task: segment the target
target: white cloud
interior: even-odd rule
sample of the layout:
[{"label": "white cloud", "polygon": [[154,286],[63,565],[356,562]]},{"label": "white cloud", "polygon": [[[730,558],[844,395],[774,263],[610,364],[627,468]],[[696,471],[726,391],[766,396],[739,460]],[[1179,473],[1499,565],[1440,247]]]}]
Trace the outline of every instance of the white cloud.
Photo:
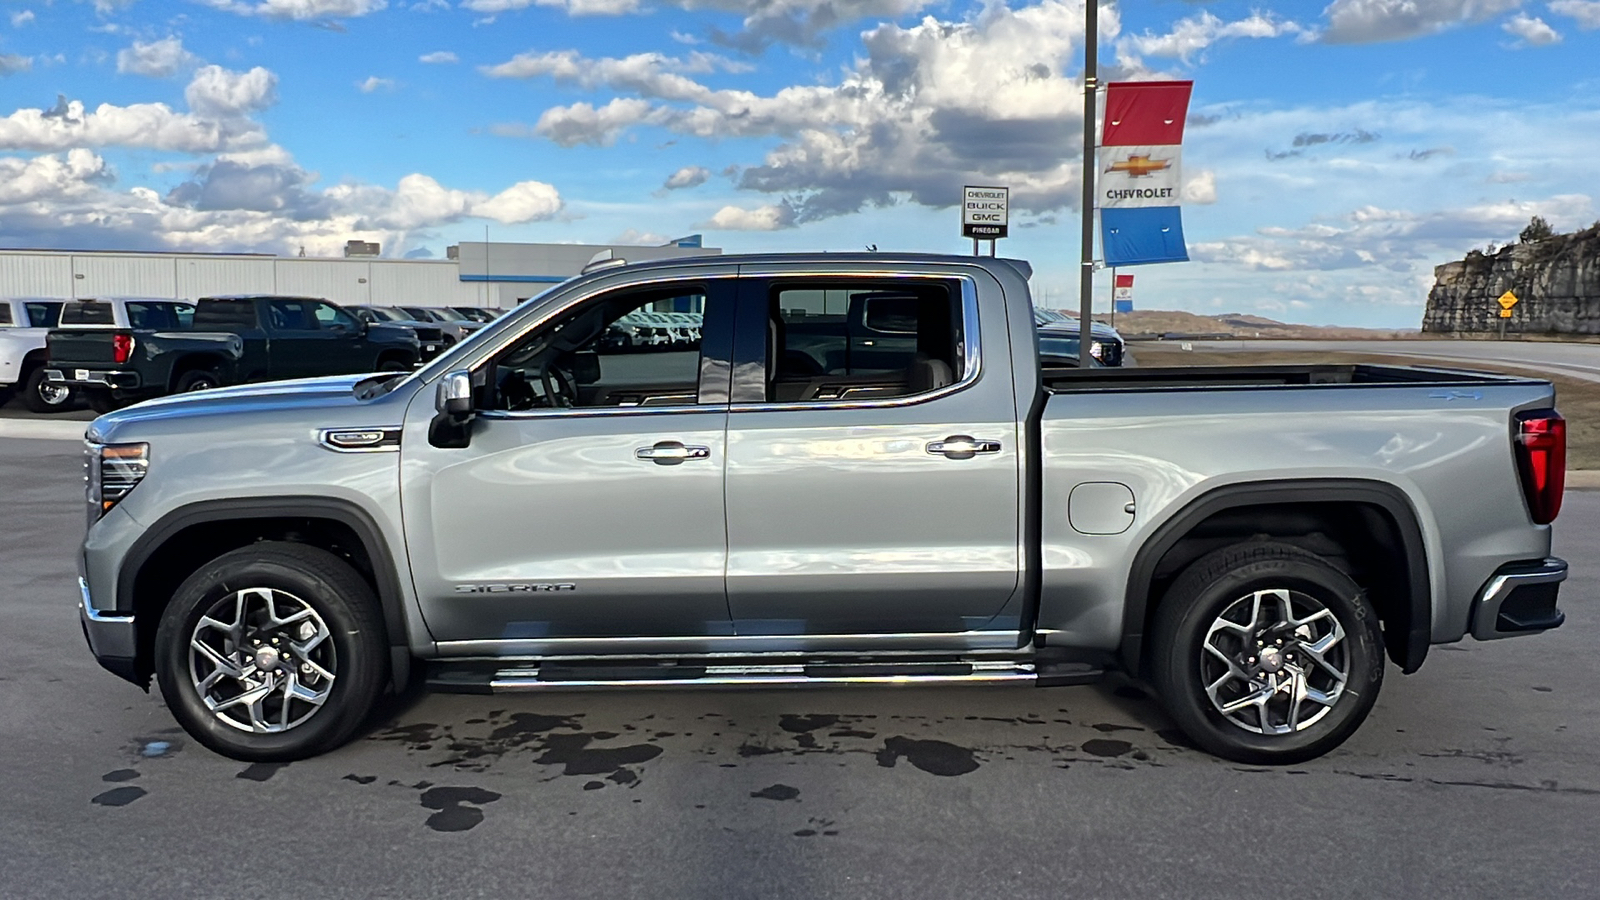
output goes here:
[{"label": "white cloud", "polygon": [[200,0],[213,8],[237,14],[300,21],[322,19],[355,18],[381,11],[387,7],[387,0],[259,0],[253,3],[246,0]]},{"label": "white cloud", "polygon": [[471,208],[471,214],[477,217],[488,218],[507,224],[525,223],[550,219],[562,210],[563,203],[557,190],[551,185],[535,181],[523,181],[485,200],[476,201]]},{"label": "white cloud", "polygon": [[1215,172],[1208,170],[1201,170],[1185,181],[1182,190],[1182,200],[1184,204],[1201,205],[1213,204],[1217,202],[1217,193]]},{"label": "white cloud", "polygon": [[1584,30],[1600,29],[1600,0],[1553,0],[1548,5],[1549,11],[1575,19],[1579,27]]},{"label": "white cloud", "polygon": [[131,46],[117,53],[117,71],[155,78],[168,78],[195,61],[195,57],[183,47],[181,38],[175,35],[149,43],[135,40]]},{"label": "white cloud", "polygon": [[1501,25],[1503,31],[1519,39],[1513,47],[1546,46],[1560,42],[1563,37],[1541,19],[1519,13]]},{"label": "white cloud", "polygon": [[135,147],[189,153],[211,153],[263,144],[266,136],[257,123],[244,118],[229,116],[217,118],[174,111],[164,104],[136,104],[124,107],[103,104],[88,112],[82,102],[61,99],[53,109],[20,109],[0,120],[0,150],[58,151],[84,147]]},{"label": "white cloud", "polygon": [[1208,48],[1219,41],[1234,38],[1272,38],[1288,35],[1307,35],[1308,30],[1295,22],[1279,19],[1269,13],[1254,13],[1246,19],[1226,22],[1205,10],[1198,15],[1178,20],[1166,34],[1129,35],[1117,42],[1119,62],[1136,66],[1139,57],[1152,56],[1177,59],[1189,65]]},{"label": "white cloud", "polygon": [[364,80],[356,83],[356,87],[363,93],[372,93],[381,90],[393,90],[396,84],[393,79],[382,78],[375,76],[370,76]]},{"label": "white cloud", "polygon": [[461,5],[476,12],[493,15],[509,11],[524,9],[532,6],[563,8],[571,16],[603,15],[616,16],[635,12],[640,10],[639,0],[464,0]]},{"label": "white cloud", "polygon": [[578,103],[546,110],[534,126],[534,132],[562,146],[585,144],[604,146],[612,144],[623,131],[630,127],[649,120],[653,114],[651,104],[644,100],[632,98],[615,98],[603,106],[597,108],[587,103]]},{"label": "white cloud", "polygon": [[794,227],[795,223],[794,211],[786,205],[766,205],[751,209],[729,205],[723,207],[708,220],[695,226],[710,229],[748,231],[771,231]]},{"label": "white cloud", "polygon": [[449,51],[435,51],[423,55],[418,58],[420,62],[426,64],[453,64],[459,62],[459,58],[456,53]]},{"label": "white cloud", "polygon": [[0,77],[8,76],[17,73],[31,70],[34,61],[31,57],[12,54],[0,54]]},{"label": "white cloud", "polygon": [[268,108],[277,102],[277,74],[261,67],[255,67],[246,72],[232,71],[216,65],[208,65],[197,70],[185,92],[185,98],[191,110],[201,115],[218,116],[238,116]]},{"label": "white cloud", "polygon": [[32,10],[25,9],[10,14],[10,23],[13,28],[20,28],[35,21],[35,15]]},{"label": "white cloud", "polygon": [[[990,4],[962,23],[927,18],[910,29],[885,23],[863,34],[864,53],[835,85],[793,85],[771,95],[709,88],[688,75],[726,67],[727,62],[705,53],[675,59],[655,53],[619,58],[585,58],[572,51],[523,55],[483,71],[493,77],[548,77],[562,83],[634,94],[597,108],[586,102],[545,111],[536,132],[563,144],[611,142],[628,126],[652,125],[703,138],[780,137],[784,141],[768,152],[762,164],[741,169],[737,186],[783,197],[796,223],[909,200],[938,208],[957,202],[953,187],[972,177],[1009,184],[1017,208],[1038,211],[1071,205],[1077,200],[1082,79],[1069,74],[1081,49],[1083,7],[1067,0],[1045,0],[1018,10]],[[1119,29],[1115,6],[1104,9],[1100,33],[1114,39]]]},{"label": "white cloud", "polygon": [[101,157],[89,150],[75,148],[64,155],[49,155],[26,159],[0,156],[0,208],[17,204],[66,201],[86,196],[113,177],[110,168]]},{"label": "white cloud", "polygon": [[1334,43],[1360,43],[1408,39],[1438,32],[1457,25],[1476,23],[1521,6],[1524,0],[1333,0],[1324,11],[1329,23],[1322,39]]},{"label": "white cloud", "polygon": [[711,173],[706,168],[698,166],[690,166],[681,168],[668,177],[663,185],[666,190],[673,190],[697,187],[709,179]]}]

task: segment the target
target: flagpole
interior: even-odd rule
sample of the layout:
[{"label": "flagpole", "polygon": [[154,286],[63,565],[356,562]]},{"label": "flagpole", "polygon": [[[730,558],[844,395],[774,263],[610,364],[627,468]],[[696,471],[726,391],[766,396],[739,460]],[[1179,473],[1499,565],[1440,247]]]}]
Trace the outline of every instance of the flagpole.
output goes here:
[{"label": "flagpole", "polygon": [[1092,362],[1090,353],[1092,329],[1091,322],[1094,263],[1095,135],[1097,76],[1097,0],[1085,0],[1086,28],[1084,86],[1084,110],[1082,228],[1082,243],[1080,285],[1080,324],[1079,367],[1089,367]]},{"label": "flagpole", "polygon": [[1116,296],[1117,284],[1117,276],[1115,267],[1111,267],[1112,296],[1110,325],[1114,329],[1116,324],[1117,300]]}]

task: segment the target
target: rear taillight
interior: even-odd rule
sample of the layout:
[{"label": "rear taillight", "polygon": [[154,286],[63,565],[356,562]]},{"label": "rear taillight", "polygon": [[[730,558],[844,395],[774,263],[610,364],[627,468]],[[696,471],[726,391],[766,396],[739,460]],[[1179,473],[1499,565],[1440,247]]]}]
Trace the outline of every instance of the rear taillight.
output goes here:
[{"label": "rear taillight", "polygon": [[131,356],[134,344],[133,335],[125,334],[115,334],[112,338],[114,357],[114,363],[123,364],[127,362]]},{"label": "rear taillight", "polygon": [[1554,409],[1521,412],[1516,419],[1515,449],[1523,491],[1533,521],[1538,524],[1548,524],[1556,518],[1560,510],[1563,496],[1566,459],[1566,422]]}]

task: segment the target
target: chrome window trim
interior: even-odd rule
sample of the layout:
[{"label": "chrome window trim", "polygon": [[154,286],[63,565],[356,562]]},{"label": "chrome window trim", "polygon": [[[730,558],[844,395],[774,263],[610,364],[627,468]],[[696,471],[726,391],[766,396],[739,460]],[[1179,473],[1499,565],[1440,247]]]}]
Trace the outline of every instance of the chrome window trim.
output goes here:
[{"label": "chrome window trim", "polygon": [[956,280],[960,281],[963,335],[962,344],[957,348],[961,358],[963,375],[961,379],[949,385],[932,391],[880,400],[823,400],[787,403],[775,402],[733,404],[729,412],[760,412],[790,410],[812,410],[897,408],[933,401],[965,390],[976,384],[982,374],[982,363],[976,285],[972,275],[952,273],[887,273],[855,272],[823,273],[797,272],[781,273],[751,272],[751,277],[776,277],[795,276],[809,278],[855,277],[888,280]]},{"label": "chrome window trim", "polygon": [[473,416],[478,419],[501,420],[580,418],[607,416],[628,416],[650,414],[679,414],[713,412],[726,412],[729,408],[727,404],[691,405],[633,406],[573,408],[550,408],[517,411],[501,410],[478,410]]}]

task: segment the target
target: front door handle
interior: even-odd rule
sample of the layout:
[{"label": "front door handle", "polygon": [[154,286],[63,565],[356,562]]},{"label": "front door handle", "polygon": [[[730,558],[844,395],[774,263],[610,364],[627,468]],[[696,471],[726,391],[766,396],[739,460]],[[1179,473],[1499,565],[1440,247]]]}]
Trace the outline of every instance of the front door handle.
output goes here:
[{"label": "front door handle", "polygon": [[660,441],[650,447],[637,448],[634,455],[639,459],[652,461],[660,465],[676,465],[689,460],[710,459],[710,447],[687,445],[677,441]]},{"label": "front door handle", "polygon": [[952,459],[969,459],[980,453],[998,453],[1001,449],[1001,442],[994,440],[977,439],[966,435],[956,435],[947,438],[943,441],[930,442],[926,447],[928,454],[942,455]]}]

